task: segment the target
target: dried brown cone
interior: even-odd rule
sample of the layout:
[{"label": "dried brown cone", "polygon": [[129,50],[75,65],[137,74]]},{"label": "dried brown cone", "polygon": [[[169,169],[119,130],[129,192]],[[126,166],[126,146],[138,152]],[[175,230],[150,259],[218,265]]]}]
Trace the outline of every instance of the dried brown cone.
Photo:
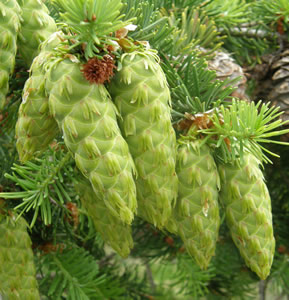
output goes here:
[{"label": "dried brown cone", "polygon": [[[271,69],[273,71],[272,78],[272,83],[270,92],[268,96],[270,102],[271,101],[274,106],[278,106],[284,113],[280,116],[282,120],[288,122],[286,126],[288,129],[289,123],[289,49],[288,49],[281,53],[278,59],[272,64]],[[285,134],[287,135],[282,136],[282,140],[289,141],[289,134]]]},{"label": "dried brown cone", "polygon": [[[279,117],[284,121],[289,121],[289,48],[287,45],[287,49],[282,52],[268,55],[262,57],[262,64],[256,66],[252,71],[251,77],[257,82],[256,92],[254,97],[257,102],[260,99],[271,102],[275,106],[280,108],[280,112],[281,111],[285,112]],[[282,140],[289,141],[289,134],[282,136]],[[287,127],[289,126],[288,122]]]},{"label": "dried brown cone", "polygon": [[114,69],[116,68],[115,63],[113,57],[109,55],[105,55],[101,60],[96,57],[89,59],[87,63],[83,65],[82,71],[86,80],[90,82],[91,84],[95,83],[98,84],[102,84],[107,81],[109,82],[111,77],[114,75]]},{"label": "dried brown cone", "polygon": [[272,85],[271,90],[268,97],[272,102],[274,106],[279,106],[284,113],[281,117],[284,120],[289,120],[289,48],[282,53],[280,55],[279,59],[272,64],[271,69],[273,70],[272,81],[273,81]]},{"label": "dried brown cone", "polygon": [[238,77],[241,78],[233,85],[236,89],[230,96],[236,97],[243,100],[249,100],[249,98],[246,94],[246,82],[247,80],[244,74],[242,67],[235,62],[233,58],[231,58],[228,53],[218,51],[213,54],[215,54],[214,58],[208,61],[208,69],[216,71],[216,75],[219,80],[223,81],[227,79],[233,80]]}]

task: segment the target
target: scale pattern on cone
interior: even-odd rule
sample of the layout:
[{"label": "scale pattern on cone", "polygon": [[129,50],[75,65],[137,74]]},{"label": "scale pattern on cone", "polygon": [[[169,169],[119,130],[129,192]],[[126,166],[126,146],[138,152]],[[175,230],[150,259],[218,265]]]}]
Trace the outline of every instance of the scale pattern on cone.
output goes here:
[{"label": "scale pattern on cone", "polygon": [[6,217],[0,214],[0,299],[3,295],[3,299],[14,300],[36,300],[40,299],[36,277],[33,254],[31,247],[31,241],[27,231],[27,226],[25,221],[22,217],[16,222],[14,221],[15,217]]},{"label": "scale pattern on cone", "polygon": [[191,142],[187,141],[178,147],[177,161],[177,165],[176,169],[179,181],[179,187],[178,198],[175,216],[174,215],[177,231],[183,241],[188,252],[196,261],[202,269],[206,269],[211,259],[215,252],[216,245],[220,223],[218,200],[218,194],[220,186],[219,176],[215,162],[210,152],[209,146],[201,145],[201,141],[196,140]]},{"label": "scale pattern on cone", "polygon": [[[272,106],[279,107],[280,112],[284,112],[278,117],[283,121],[287,122],[287,124],[284,124],[284,129],[288,128],[289,124],[289,48],[277,55],[275,54],[262,55],[262,64],[256,65],[251,74],[250,75],[257,83],[254,94],[255,101],[263,99],[267,102],[271,102]],[[289,138],[289,134],[288,133],[281,136],[281,140],[288,142]]]},{"label": "scale pattern on cone", "polygon": [[20,26],[20,16],[21,10],[16,0],[5,0],[0,2],[0,109],[2,109],[5,104],[6,98],[9,88],[8,81],[9,83],[9,75],[13,72],[15,63],[15,57],[17,49],[17,34],[19,30]]},{"label": "scale pattern on cone", "polygon": [[123,257],[128,257],[130,250],[133,246],[133,241],[131,233],[131,229],[130,225],[126,224],[121,221],[110,212],[105,205],[102,199],[99,199],[94,192],[90,182],[87,180],[78,183],[76,187],[77,190],[83,205],[85,208],[89,216],[92,218],[95,228],[100,234],[103,240],[111,246],[117,253]]},{"label": "scale pattern on cone", "polygon": [[228,53],[224,52],[216,51],[214,58],[208,61],[208,69],[216,71],[217,79],[222,81],[229,80],[235,80],[238,76],[239,80],[232,85],[236,90],[230,96],[235,97],[245,100],[249,101],[249,97],[246,94],[246,82],[247,80],[245,75],[241,66],[236,63],[232,57]]},{"label": "scale pattern on cone", "polygon": [[39,49],[40,44],[48,38],[52,33],[56,32],[57,28],[55,22],[53,18],[49,16],[49,12],[47,8],[43,2],[39,0],[17,0],[22,10],[22,14],[21,29],[19,33],[18,40],[18,49],[25,62],[28,67],[31,65],[32,61],[38,54],[40,50]]},{"label": "scale pattern on cone", "polygon": [[221,179],[221,199],[225,207],[226,215],[226,220],[231,233],[232,238],[235,244],[239,249],[241,255],[244,259],[247,265],[263,280],[269,275],[273,259],[275,247],[275,242],[273,234],[271,204],[269,193],[263,179],[263,175],[259,167],[259,162],[252,154],[245,154],[243,162],[223,165],[218,166]]},{"label": "scale pattern on cone", "polygon": [[103,200],[105,204],[113,215],[129,225],[132,221],[137,208],[136,195],[136,190],[133,175],[135,167],[129,151],[128,146],[122,136],[117,123],[116,114],[116,109],[110,98],[110,96],[103,84],[90,84],[84,77],[81,71],[81,64],[76,62],[76,57],[70,55],[70,59],[64,59],[58,63],[49,71],[46,88],[49,93],[49,103],[50,111],[57,121],[62,131],[65,144],[72,153],[78,167],[81,171],[83,175],[89,179],[98,198]]},{"label": "scale pattern on cone", "polygon": [[22,102],[19,109],[18,118],[16,126],[16,135],[17,141],[16,145],[21,162],[24,162],[32,158],[36,151],[44,151],[57,135],[59,131],[57,123],[54,118],[50,115],[48,101],[48,96],[45,90],[45,71],[43,66],[44,62],[48,60],[52,49],[59,43],[59,39],[57,35],[53,35],[43,47],[40,54],[35,59],[32,65],[30,77],[26,82],[23,91]]},{"label": "scale pattern on cone", "polygon": [[130,151],[134,159],[138,173],[138,177],[136,182],[138,199],[138,214],[147,221],[161,228],[164,226],[171,214],[177,194],[177,177],[175,173],[176,139],[174,130],[171,123],[170,108],[169,104],[170,100],[170,94],[165,76],[156,60],[156,55],[152,55],[149,51],[144,52],[135,52],[123,54],[121,59],[122,69],[115,76],[110,87],[110,91],[122,117],[119,121],[123,134],[129,146]]},{"label": "scale pattern on cone", "polygon": [[[272,101],[272,105],[279,106],[281,111],[284,111],[284,114],[280,117],[285,121],[289,121],[289,49],[288,49],[281,53],[279,59],[272,64],[271,68],[274,72],[272,78],[274,84],[271,84],[271,88],[270,92],[268,96],[269,101]],[[287,134],[287,139],[289,137]]]}]

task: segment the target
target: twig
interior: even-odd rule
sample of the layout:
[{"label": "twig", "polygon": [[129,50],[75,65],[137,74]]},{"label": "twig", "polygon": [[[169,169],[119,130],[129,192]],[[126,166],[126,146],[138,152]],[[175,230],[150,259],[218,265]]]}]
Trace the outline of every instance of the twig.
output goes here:
[{"label": "twig", "polygon": [[288,39],[288,35],[280,35],[278,32],[274,33],[261,29],[254,29],[256,28],[249,29],[245,27],[235,27],[230,29],[224,28],[218,28],[219,32],[223,34],[227,34],[228,32],[233,36],[237,36],[251,38],[259,38],[261,39],[266,38],[270,40],[274,40],[277,39],[280,45],[281,44]]},{"label": "twig", "polygon": [[155,283],[153,279],[153,277],[149,263],[146,263],[146,273],[151,286],[152,293],[154,294],[156,289],[156,287]]},{"label": "twig", "polygon": [[99,261],[98,263],[100,268],[101,268],[108,264],[108,263],[115,255],[115,253],[113,253],[111,254],[107,256],[106,256]]},{"label": "twig", "polygon": [[261,280],[259,283],[259,288],[260,300],[266,300],[266,293],[267,281],[265,280]]}]

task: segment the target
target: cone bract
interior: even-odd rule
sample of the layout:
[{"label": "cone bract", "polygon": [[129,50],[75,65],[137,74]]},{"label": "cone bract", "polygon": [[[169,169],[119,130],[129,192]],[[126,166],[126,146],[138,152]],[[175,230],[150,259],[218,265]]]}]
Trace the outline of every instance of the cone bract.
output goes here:
[{"label": "cone bract", "polygon": [[259,167],[259,162],[252,154],[246,154],[243,161],[233,163],[219,166],[219,171],[221,179],[221,199],[225,207],[226,213],[226,220],[231,233],[232,238],[235,244],[239,249],[241,255],[244,259],[247,265],[263,280],[269,275],[273,259],[275,247],[275,242],[273,234],[271,204],[269,193],[264,180],[263,175]]},{"label": "cone bract", "polygon": [[15,57],[17,49],[17,34],[19,30],[20,26],[20,16],[21,10],[16,0],[5,0],[0,2],[0,110],[5,105],[6,95],[9,89],[8,83],[9,79],[9,75],[13,72],[15,63]]},{"label": "cone bract", "polygon": [[57,30],[55,22],[53,18],[49,16],[49,12],[47,8],[43,2],[38,0],[17,0],[22,10],[22,16],[21,29],[19,33],[18,40],[18,49],[25,62],[28,67],[31,65],[33,59],[37,56],[40,51],[39,47],[42,42],[46,40],[49,36]]},{"label": "cone bract", "polygon": [[94,224],[95,228],[100,234],[103,240],[111,246],[117,253],[123,257],[128,257],[130,250],[133,246],[133,241],[131,233],[131,227],[121,221],[110,212],[105,205],[102,199],[99,199],[94,192],[89,180],[80,182],[76,187],[81,200],[83,205],[86,209],[88,214],[91,218]]},{"label": "cone bract", "polygon": [[15,217],[6,217],[0,214],[0,298],[12,300],[36,300],[40,299],[36,277],[33,254],[31,247],[31,240],[27,232],[27,226],[25,221],[22,217],[15,223]]},{"label": "cone bract", "polygon": [[47,88],[50,94],[49,99],[50,111],[57,121],[63,133],[65,144],[72,153],[78,167],[84,176],[89,179],[98,198],[102,199],[112,214],[124,222],[130,224],[136,209],[136,191],[133,176],[134,168],[134,164],[129,152],[127,144],[122,136],[116,120],[116,109],[104,85],[100,84],[91,84],[86,80],[81,72],[81,64],[75,62],[76,57],[69,56],[74,62],[69,59],[65,59],[56,64],[50,71],[48,75]]},{"label": "cone bract", "polygon": [[207,145],[201,145],[201,141],[185,141],[178,147],[177,161],[177,165],[176,169],[179,181],[179,189],[176,210],[174,215],[177,231],[183,241],[188,252],[196,261],[202,269],[206,269],[211,259],[215,252],[216,245],[220,223],[218,200],[218,194],[220,183],[217,168],[213,158]]},{"label": "cone bract", "polygon": [[48,96],[45,89],[45,75],[46,73],[43,65],[49,58],[52,49],[59,43],[59,39],[56,34],[49,39],[49,42],[43,45],[41,52],[35,59],[31,67],[29,79],[26,82],[23,91],[22,102],[19,109],[18,118],[16,126],[16,135],[17,141],[16,145],[21,162],[31,159],[36,151],[45,151],[47,147],[59,133],[58,125],[54,118],[50,115],[48,101]]},{"label": "cone bract", "polygon": [[134,159],[138,173],[138,177],[136,182],[138,199],[138,214],[147,221],[161,228],[164,226],[171,214],[177,194],[177,177],[175,173],[176,139],[174,130],[171,123],[170,109],[169,105],[170,99],[170,94],[164,73],[156,60],[156,56],[147,51],[141,52],[135,52],[124,54],[121,59],[122,68],[115,76],[110,87],[110,91],[119,110],[121,115],[119,122],[124,136],[129,146],[130,151]]}]

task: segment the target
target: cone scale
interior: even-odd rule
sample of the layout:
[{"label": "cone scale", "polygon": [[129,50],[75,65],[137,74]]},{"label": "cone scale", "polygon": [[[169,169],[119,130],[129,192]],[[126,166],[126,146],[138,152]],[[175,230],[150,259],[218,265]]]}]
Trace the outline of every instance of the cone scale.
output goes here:
[{"label": "cone scale", "polygon": [[110,86],[110,92],[118,108],[121,115],[119,122],[121,128],[135,162],[138,174],[136,182],[138,199],[138,213],[142,218],[160,228],[162,228],[170,217],[177,195],[177,177],[175,173],[176,139],[173,127],[171,123],[170,108],[169,104],[170,100],[170,95],[165,76],[160,67],[157,61],[157,57],[149,52],[135,52],[123,54],[121,61],[122,68],[114,77]]},{"label": "cone scale", "polygon": [[221,199],[225,207],[227,224],[230,230],[233,241],[238,248],[248,267],[258,275],[263,281],[269,274],[273,259],[275,247],[275,242],[273,234],[271,205],[269,193],[264,181],[263,175],[259,167],[259,162],[252,154],[246,154],[243,161],[236,162],[232,164],[222,165],[218,166],[221,179]]}]

